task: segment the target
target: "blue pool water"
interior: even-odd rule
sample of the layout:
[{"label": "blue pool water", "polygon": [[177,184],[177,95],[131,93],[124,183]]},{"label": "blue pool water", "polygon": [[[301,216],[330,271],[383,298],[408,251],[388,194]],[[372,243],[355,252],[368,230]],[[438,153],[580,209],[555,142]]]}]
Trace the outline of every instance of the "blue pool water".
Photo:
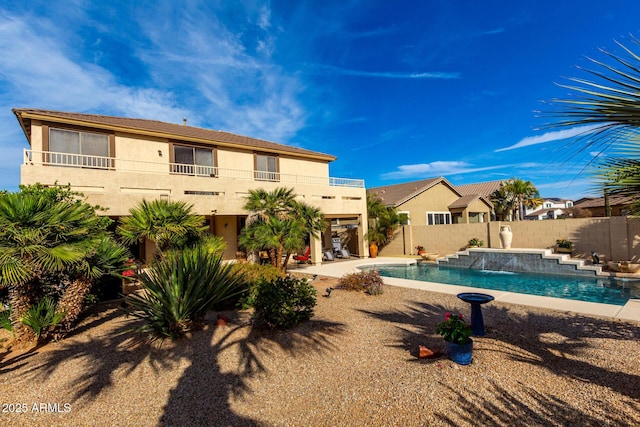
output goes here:
[{"label": "blue pool water", "polygon": [[609,304],[623,306],[630,298],[640,298],[640,280],[620,279],[599,277],[595,278],[572,276],[488,271],[464,268],[450,268],[424,263],[419,263],[415,265],[382,265],[372,266],[364,269],[370,269],[375,268],[383,276],[464,286],[543,296]]}]

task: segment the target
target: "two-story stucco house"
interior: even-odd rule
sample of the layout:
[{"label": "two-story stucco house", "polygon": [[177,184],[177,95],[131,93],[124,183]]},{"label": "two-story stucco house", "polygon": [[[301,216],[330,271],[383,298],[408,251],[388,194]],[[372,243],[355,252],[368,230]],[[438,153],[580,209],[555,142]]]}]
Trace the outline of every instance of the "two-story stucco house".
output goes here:
[{"label": "two-story stucco house", "polygon": [[544,198],[542,204],[532,208],[526,208],[525,213],[525,219],[530,220],[536,220],[555,219],[560,217],[564,214],[564,210],[567,209],[572,208],[574,205],[572,200],[557,198]]},{"label": "two-story stucco house", "polygon": [[[318,264],[322,259],[322,250],[332,246],[332,228],[341,223],[351,223],[349,248],[352,254],[363,257],[367,255],[364,235],[367,222],[364,180],[334,178],[329,176],[329,164],[337,158],[331,155],[230,133],[188,126],[151,120],[31,109],[13,109],[31,148],[25,151],[21,174],[21,184],[70,185],[72,189],[84,193],[89,203],[107,207],[107,216],[116,217],[125,215],[143,199],[159,199],[181,200],[193,205],[195,213],[206,216],[212,234],[223,237],[227,244],[225,258],[234,258],[238,249],[237,238],[248,213],[243,208],[249,190],[261,188],[270,191],[278,187],[293,188],[299,199],[322,210],[329,225],[321,239],[310,238],[311,259]],[[143,246],[139,255],[145,259],[150,253]]]}]

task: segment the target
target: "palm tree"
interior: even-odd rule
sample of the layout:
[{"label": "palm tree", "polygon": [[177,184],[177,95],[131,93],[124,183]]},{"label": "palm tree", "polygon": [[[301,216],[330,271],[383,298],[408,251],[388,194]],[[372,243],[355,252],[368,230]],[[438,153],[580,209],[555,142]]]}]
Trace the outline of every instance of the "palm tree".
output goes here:
[{"label": "palm tree", "polygon": [[386,206],[382,200],[374,194],[368,192],[367,197],[367,212],[369,220],[369,225],[366,237],[369,242],[376,242],[379,247],[386,245],[400,224],[400,217],[397,213],[396,208],[392,206]]},{"label": "palm tree", "polygon": [[515,200],[516,218],[517,221],[524,219],[524,210],[525,206],[531,206],[539,201],[540,197],[537,188],[529,181],[525,181],[518,178],[511,178],[503,187],[505,192],[511,194]]},{"label": "palm tree", "polygon": [[130,215],[121,219],[121,223],[116,230],[125,244],[131,245],[146,239],[154,242],[160,255],[168,249],[178,249],[193,245],[202,239],[208,229],[203,216],[193,214],[192,206],[180,201],[154,200],[150,202],[144,200],[130,210]]},{"label": "palm tree", "polygon": [[511,221],[513,212],[516,204],[516,200],[514,196],[506,190],[504,186],[502,186],[491,194],[490,199],[493,204],[494,209],[497,219],[507,221]]},{"label": "palm tree", "polygon": [[[640,55],[620,43],[616,42],[626,55],[619,55],[600,50],[611,60],[613,66],[594,59],[588,58],[599,70],[581,69],[597,79],[594,81],[578,78],[568,79],[577,85],[559,85],[576,92],[576,96],[569,99],[557,99],[551,102],[559,107],[558,111],[547,113],[559,119],[553,126],[571,127],[588,125],[592,128],[575,142],[583,145],[579,151],[584,151],[595,148],[602,152],[614,144],[618,149],[617,154],[625,157],[605,158],[597,162],[593,171],[598,185],[602,191],[607,190],[609,194],[631,196],[638,200],[638,188],[637,184],[640,180],[638,137],[640,128]],[[635,203],[632,209],[632,214],[640,214],[640,203]],[[640,46],[640,40],[632,36],[631,42]]]},{"label": "palm tree", "polygon": [[123,250],[119,256],[111,257],[107,248],[113,248],[114,242],[109,240],[107,228],[112,221],[107,217],[98,217],[95,212],[96,208],[76,199],[80,194],[69,191],[69,187],[57,188],[46,188],[40,185],[22,186],[20,193],[5,193],[0,196],[0,287],[7,287],[12,311],[12,321],[18,340],[30,340],[34,335],[19,322],[30,308],[47,296],[60,296],[57,310],[66,312],[65,327],[69,327],[84,307],[84,298],[90,289],[92,280],[105,274],[111,274],[120,269],[128,254]]},{"label": "palm tree", "polygon": [[293,189],[277,188],[270,193],[262,189],[251,190],[243,209],[251,211],[247,223],[240,236],[239,243],[249,251],[257,251],[264,250],[268,251],[272,265],[281,271],[286,272],[288,261],[292,253],[304,248],[307,239],[310,235],[317,238],[326,227],[321,210],[317,208],[295,200]]}]

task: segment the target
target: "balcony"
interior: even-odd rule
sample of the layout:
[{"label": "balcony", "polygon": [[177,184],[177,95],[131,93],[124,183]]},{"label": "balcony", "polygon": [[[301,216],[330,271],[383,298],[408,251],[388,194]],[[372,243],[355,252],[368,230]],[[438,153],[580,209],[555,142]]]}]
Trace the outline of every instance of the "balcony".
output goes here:
[{"label": "balcony", "polygon": [[24,166],[42,165],[56,167],[91,169],[110,171],[132,172],[144,174],[174,175],[217,178],[251,181],[261,181],[276,182],[293,185],[298,184],[355,188],[364,188],[364,180],[343,178],[296,175],[265,171],[232,169],[208,166],[161,162],[152,162],[121,159],[109,157],[82,155],[54,152],[46,152],[24,149]]}]

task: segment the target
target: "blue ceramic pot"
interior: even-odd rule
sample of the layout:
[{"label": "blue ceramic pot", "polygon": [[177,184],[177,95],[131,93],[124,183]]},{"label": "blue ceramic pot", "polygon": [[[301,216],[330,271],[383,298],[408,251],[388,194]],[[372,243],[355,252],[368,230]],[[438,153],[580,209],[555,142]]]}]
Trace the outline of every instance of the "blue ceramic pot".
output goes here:
[{"label": "blue ceramic pot", "polygon": [[467,344],[461,345],[445,341],[447,346],[447,352],[450,359],[456,363],[462,365],[467,365],[471,363],[472,359],[472,354],[473,340]]}]

